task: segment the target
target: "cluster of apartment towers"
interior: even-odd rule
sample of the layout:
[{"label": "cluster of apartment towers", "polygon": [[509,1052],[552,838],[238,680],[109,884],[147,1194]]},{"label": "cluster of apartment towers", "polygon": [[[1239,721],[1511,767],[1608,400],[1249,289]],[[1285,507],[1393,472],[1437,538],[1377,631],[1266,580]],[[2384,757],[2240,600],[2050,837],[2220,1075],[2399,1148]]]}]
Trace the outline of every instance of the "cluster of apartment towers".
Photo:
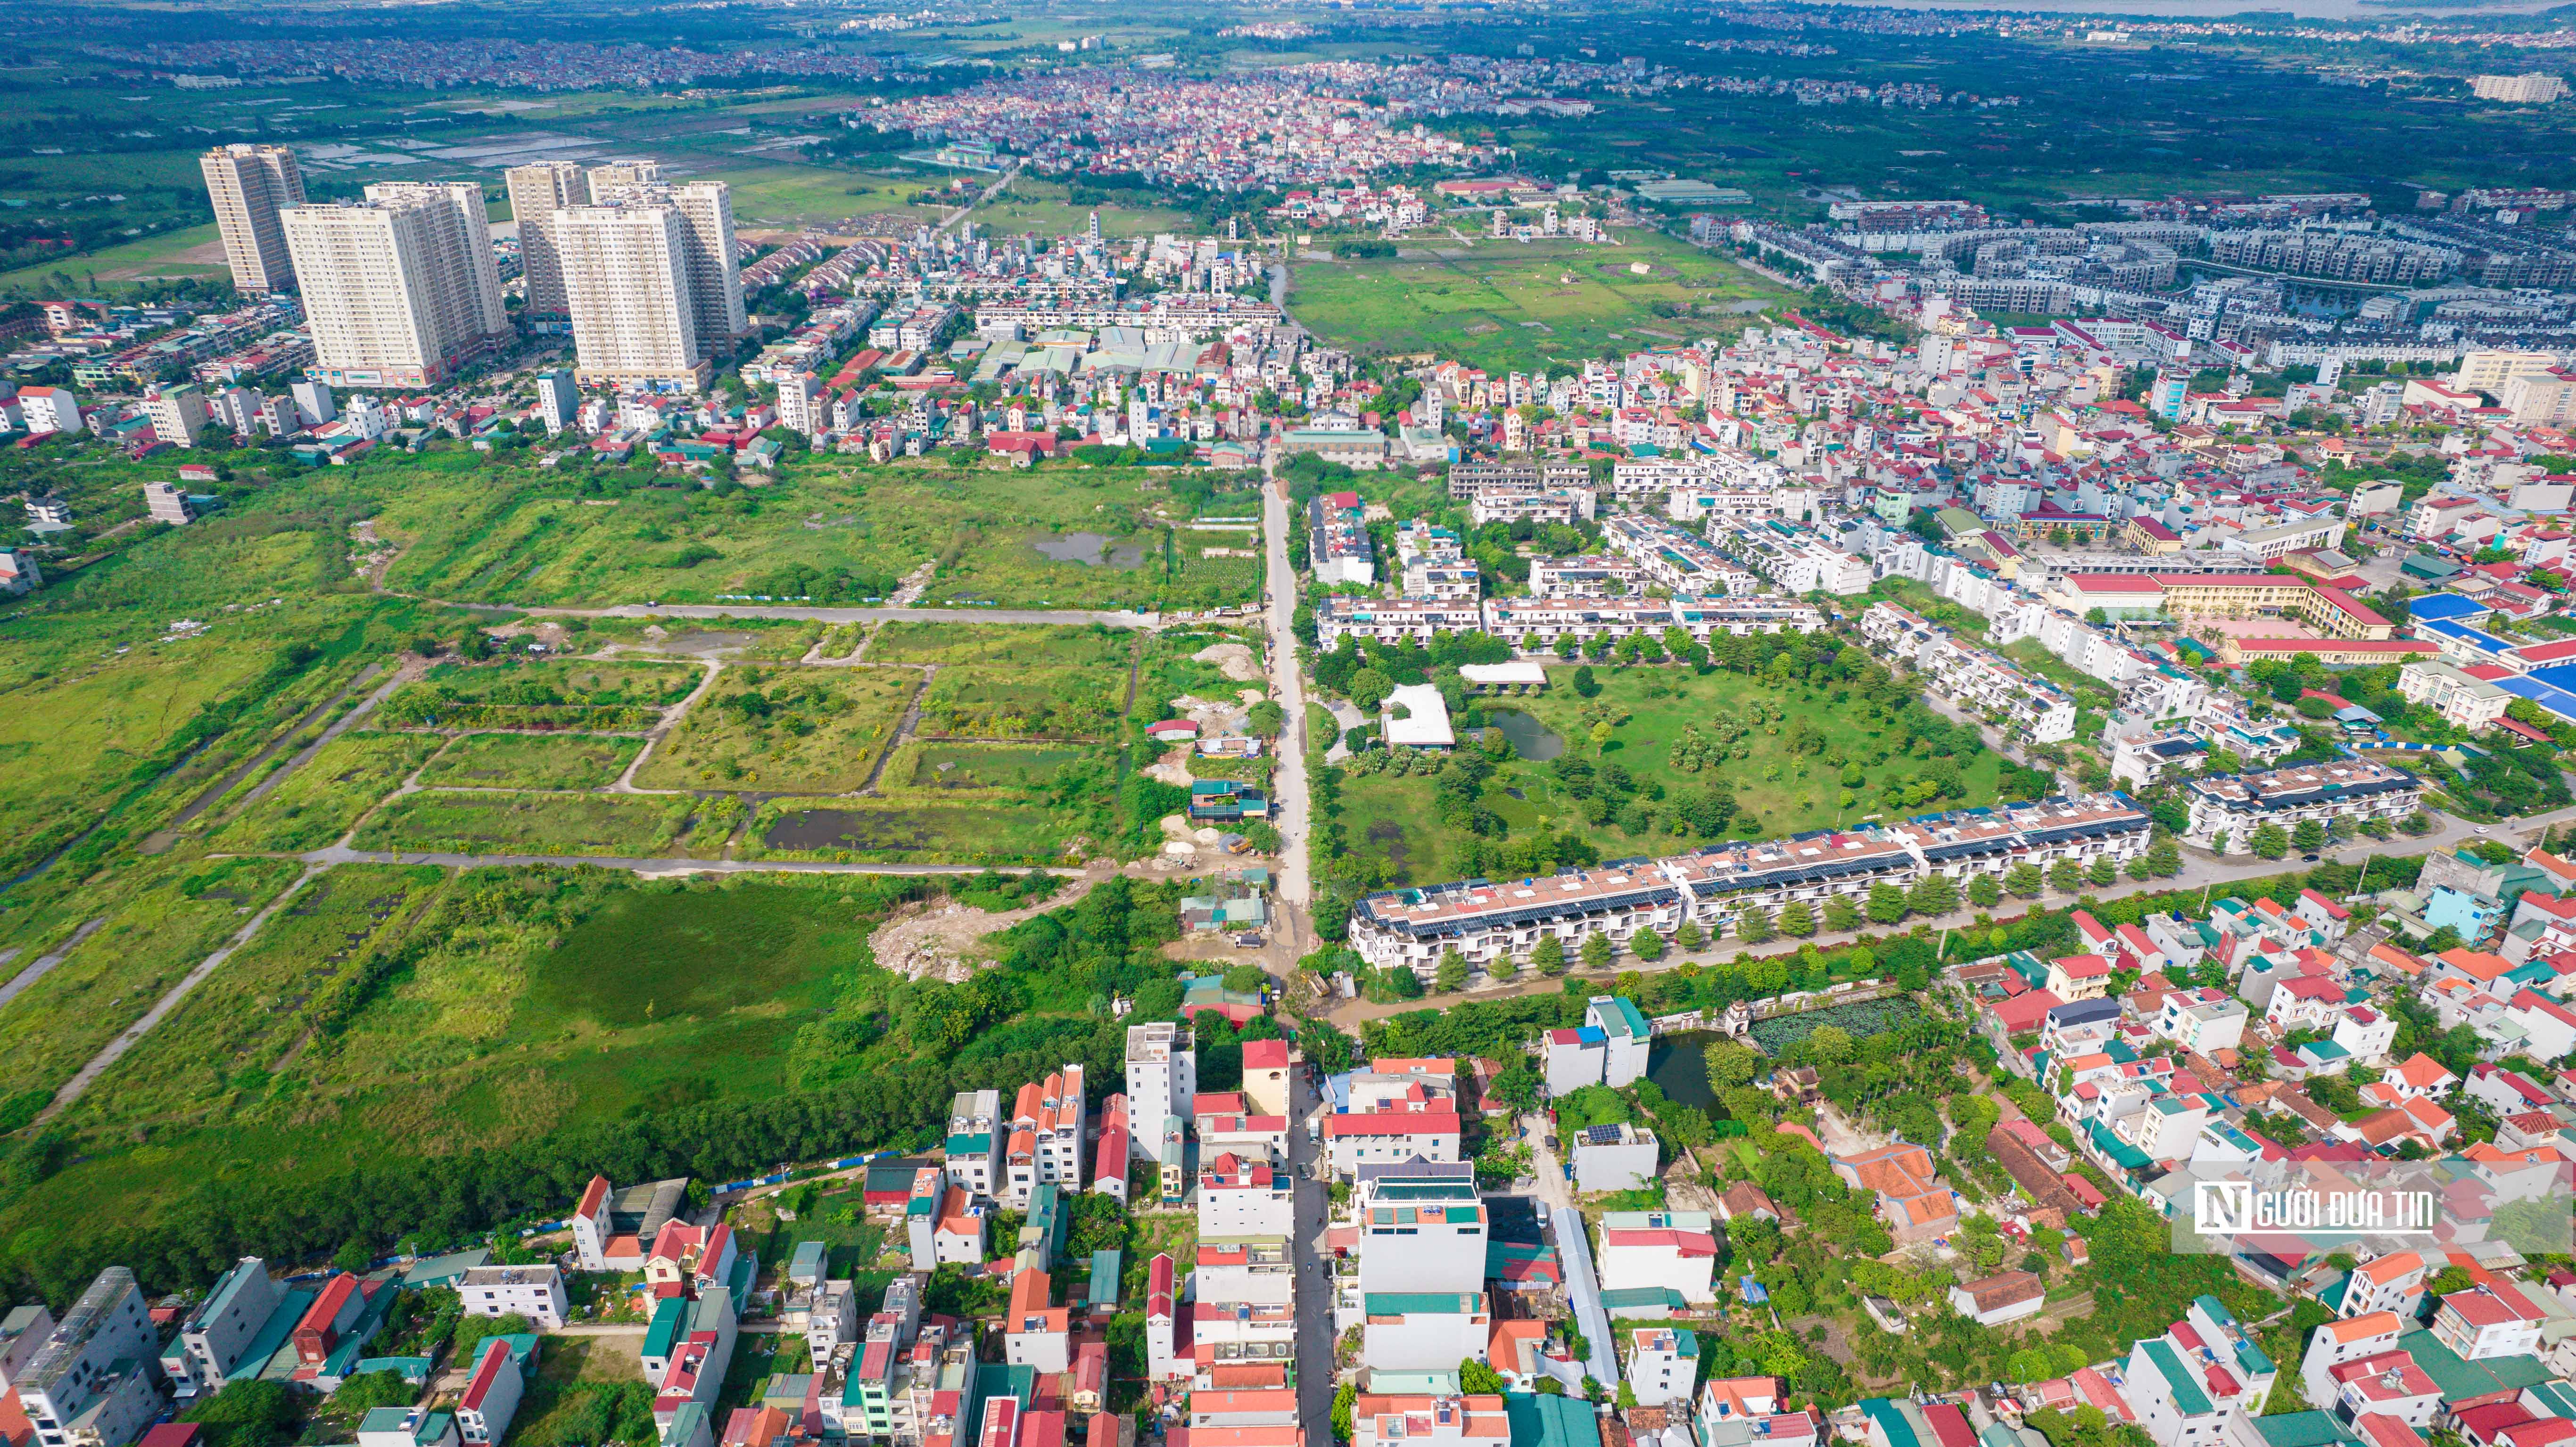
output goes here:
[{"label": "cluster of apartment towers", "polygon": [[[284,146],[232,144],[207,152],[201,163],[236,286],[248,293],[300,292],[317,354],[313,376],[335,386],[434,387],[467,361],[513,335],[480,184],[472,182],[371,183],[358,203],[308,204],[294,153]],[[723,182],[673,183],[649,160],[585,168],[568,160],[514,167],[505,174],[519,241],[529,330],[570,330],[576,344],[576,384],[698,391],[711,382],[714,359],[731,353],[747,330],[729,191]]]}]

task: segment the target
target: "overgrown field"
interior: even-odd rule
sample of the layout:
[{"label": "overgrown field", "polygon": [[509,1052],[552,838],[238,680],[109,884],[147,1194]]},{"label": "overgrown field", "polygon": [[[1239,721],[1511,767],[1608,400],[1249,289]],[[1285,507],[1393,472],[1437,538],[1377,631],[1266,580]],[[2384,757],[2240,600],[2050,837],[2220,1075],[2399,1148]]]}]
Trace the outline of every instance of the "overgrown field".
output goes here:
[{"label": "overgrown field", "polygon": [[461,787],[549,789],[591,789],[613,783],[644,746],[641,738],[572,734],[475,734],[457,738],[422,773],[422,784]]},{"label": "overgrown field", "polygon": [[640,788],[669,789],[739,784],[768,791],[843,793],[860,789],[889,743],[923,676],[917,669],[890,667],[728,667],[677,728],[656,747],[637,775]]},{"label": "overgrown field", "polygon": [[1479,240],[1471,250],[1445,239],[1433,244],[1439,253],[1305,263],[1293,268],[1289,306],[1294,315],[1335,345],[1370,354],[1429,352],[1491,371],[1563,369],[1613,351],[1672,345],[1741,326],[1738,303],[1790,304],[1795,294],[1733,263],[1648,231],[1632,228],[1619,231],[1620,245]]},{"label": "overgrown field", "polygon": [[391,800],[366,821],[352,842],[359,849],[475,854],[521,854],[649,857],[671,853],[712,858],[743,815],[742,805],[729,795],[710,799],[681,796],[426,790]]},{"label": "overgrown field", "polygon": [[703,678],[702,671],[682,664],[615,660],[502,658],[486,664],[444,663],[434,666],[421,681],[403,686],[378,711],[385,724],[461,729],[533,729],[640,730],[657,722],[665,708],[687,697]]},{"label": "overgrown field", "polygon": [[299,852],[333,844],[439,749],[442,740],[420,734],[354,730],[321,746],[310,760],[283,777],[261,797],[224,821],[208,838],[209,848],[241,852]]}]

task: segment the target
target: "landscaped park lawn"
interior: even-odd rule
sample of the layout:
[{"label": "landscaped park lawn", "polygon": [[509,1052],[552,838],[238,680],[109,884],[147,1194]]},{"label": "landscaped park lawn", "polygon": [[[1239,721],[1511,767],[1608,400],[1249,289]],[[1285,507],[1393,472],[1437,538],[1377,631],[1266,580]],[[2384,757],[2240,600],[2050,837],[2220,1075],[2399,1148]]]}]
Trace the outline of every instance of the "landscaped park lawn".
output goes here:
[{"label": "landscaped park lawn", "polygon": [[919,669],[887,666],[801,667],[791,666],[729,667],[638,770],[637,787],[659,789],[739,786],[773,792],[853,793],[866,783],[924,677]]},{"label": "landscaped park lawn", "polygon": [[596,789],[614,782],[644,745],[640,738],[576,734],[495,734],[471,734],[456,739],[421,772],[423,784],[457,787],[565,789]]},{"label": "landscaped park lawn", "polygon": [[1564,369],[1611,351],[1668,345],[1737,329],[1742,313],[1661,316],[1655,304],[1721,309],[1747,302],[1794,303],[1795,294],[1724,259],[1642,229],[1624,229],[1618,245],[1595,245],[1563,240],[1525,243],[1479,239],[1472,249],[1443,241],[1434,255],[1308,262],[1293,268],[1290,313],[1332,345],[1368,354],[1436,353],[1490,371]]}]

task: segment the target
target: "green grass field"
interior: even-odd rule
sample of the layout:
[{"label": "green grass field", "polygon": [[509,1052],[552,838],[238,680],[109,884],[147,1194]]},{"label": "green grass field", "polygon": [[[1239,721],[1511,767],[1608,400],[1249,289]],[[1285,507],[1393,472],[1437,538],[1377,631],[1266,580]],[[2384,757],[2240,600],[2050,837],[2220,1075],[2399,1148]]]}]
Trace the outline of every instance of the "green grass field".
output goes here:
[{"label": "green grass field", "polygon": [[1045,809],[1018,802],[987,803],[924,799],[916,795],[899,799],[786,798],[765,802],[747,831],[744,852],[751,857],[849,859],[921,863],[1023,865],[1062,863],[1069,836],[1068,824]]},{"label": "green grass field", "polygon": [[641,739],[570,734],[478,734],[457,738],[422,773],[422,783],[458,787],[549,789],[594,789],[614,782],[643,747]]},{"label": "green grass field", "polygon": [[390,800],[364,823],[353,842],[356,848],[444,853],[707,857],[718,851],[740,814],[730,797],[707,801],[691,797],[545,793],[455,793],[429,790]]},{"label": "green grass field", "polygon": [[1043,791],[1059,770],[1081,757],[1082,749],[1071,745],[1046,745],[927,742],[915,740],[903,744],[889,762],[879,786],[881,792],[947,798],[984,800]]},{"label": "green grass field", "polygon": [[1376,355],[1432,352],[1492,371],[1564,368],[1599,355],[1729,333],[1741,325],[1741,314],[1662,316],[1654,307],[1731,308],[1740,302],[1791,302],[1793,294],[1731,263],[1660,235],[1630,228],[1615,246],[1559,241],[1523,243],[1479,239],[1471,250],[1443,239],[1440,258],[1378,258],[1298,264],[1291,272],[1290,313],[1334,345]]},{"label": "green grass field", "polygon": [[[717,887],[650,886],[610,872],[525,869],[475,871],[344,866],[325,876],[94,1087],[64,1121],[96,1144],[78,1163],[0,1210],[0,1226],[18,1239],[120,1201],[139,1208],[230,1172],[316,1180],[392,1149],[440,1154],[648,1110],[784,1089],[798,1028],[833,1009],[884,907],[878,881],[818,878]],[[333,992],[399,950],[405,963],[352,1002]],[[1,1072],[15,1075],[55,1045],[22,1038]],[[8,1034],[24,1000],[0,1014],[0,1034]]]},{"label": "green grass field", "polygon": [[917,669],[894,667],[789,667],[730,668],[638,770],[637,786],[656,790],[738,784],[768,791],[847,793],[864,785],[923,679]]},{"label": "green grass field", "polygon": [[441,740],[422,734],[352,731],[321,747],[312,760],[288,774],[260,799],[224,821],[208,838],[209,847],[233,852],[299,852],[333,844],[373,807],[439,750]]},{"label": "green grass field", "polygon": [[1073,669],[968,665],[943,667],[931,681],[922,700],[921,734],[933,738],[1017,740],[1097,740],[1109,737],[1126,711],[1126,671],[1105,667]]},{"label": "green grass field", "polygon": [[1070,627],[899,621],[882,624],[865,657],[872,663],[980,664],[1031,667],[1124,666],[1134,638],[1131,631],[1104,626]]},{"label": "green grass field", "polygon": [[[1882,810],[1881,791],[1889,780],[1917,778],[1924,764],[1908,755],[1877,759],[1879,733],[1833,711],[1828,698],[1796,683],[1782,688],[1726,671],[1698,678],[1679,668],[1596,669],[1602,693],[1594,700],[1580,699],[1568,684],[1572,668],[1550,667],[1551,687],[1542,695],[1485,701],[1529,714],[1577,758],[1598,768],[1617,763],[1640,783],[1639,813],[1591,823],[1583,800],[1565,789],[1545,762],[1518,758],[1497,769],[1478,802],[1518,838],[1536,832],[1579,833],[1608,857],[1672,852],[1706,842],[1647,797],[1659,785],[1668,797],[1723,778],[1737,801],[1727,838],[1763,838],[1859,822]],[[1381,863],[1390,882],[1428,885],[1458,876],[1464,835],[1439,820],[1430,776],[1350,773],[1343,786],[1339,818],[1352,853]],[[1689,728],[1711,737],[1726,719],[1747,725],[1757,706],[1768,721],[1749,725],[1734,743],[1744,754],[1690,770],[1676,763],[1673,747]],[[1967,807],[1995,802],[2001,759],[1983,752],[1958,767],[1965,795],[1924,807]],[[1800,754],[1788,747],[1795,720],[1811,720],[1824,735],[1821,754]],[[1862,782],[1845,808],[1840,772],[1823,761],[1828,754],[1862,763]],[[1591,724],[1614,721],[1609,740],[1596,749],[1590,739]]]}]

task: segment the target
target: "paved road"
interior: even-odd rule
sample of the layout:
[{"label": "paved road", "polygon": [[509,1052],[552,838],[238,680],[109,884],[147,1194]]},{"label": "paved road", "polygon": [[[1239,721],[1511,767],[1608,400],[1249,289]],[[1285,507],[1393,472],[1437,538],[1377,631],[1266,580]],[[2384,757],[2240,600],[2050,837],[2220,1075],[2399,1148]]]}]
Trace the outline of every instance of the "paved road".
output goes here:
[{"label": "paved road", "polygon": [[1301,955],[1313,932],[1308,914],[1311,886],[1307,848],[1311,807],[1305,762],[1307,710],[1292,621],[1297,601],[1296,577],[1288,553],[1289,505],[1279,486],[1264,488],[1264,524],[1268,542],[1268,642],[1273,692],[1287,716],[1274,783],[1278,806],[1276,825],[1282,837],[1279,868],[1281,918]]},{"label": "paved road", "polygon": [[719,619],[729,617],[848,623],[896,621],[971,622],[1040,625],[1086,626],[1095,623],[1113,627],[1155,629],[1164,625],[1162,615],[1124,610],[1089,611],[955,607],[818,607],[766,604],[661,604],[656,603],[589,609],[546,607],[508,610],[501,605],[460,605],[496,611],[514,611],[531,616]]},{"label": "paved road", "polygon": [[1589,1345],[1588,1373],[1603,1386],[1615,1390],[1619,1380],[1615,1342],[1592,1263],[1585,1220],[1573,1201],[1572,1190],[1556,1153],[1546,1143],[1552,1124],[1545,1115],[1524,1115],[1521,1126],[1531,1148],[1541,1198],[1547,1208],[1548,1223],[1564,1273],[1568,1304]]},{"label": "paved road", "polygon": [[[461,868],[506,867],[540,865],[564,867],[591,866],[630,870],[644,877],[673,877],[700,873],[721,874],[766,872],[913,876],[972,875],[983,873],[988,866],[968,865],[861,863],[818,861],[652,858],[533,854],[476,854],[443,852],[367,851],[336,844],[296,856],[317,869],[341,864],[434,865]],[[1076,867],[1055,867],[1046,871],[1064,877],[1081,877],[1089,871]]]},{"label": "paved road", "polygon": [[1329,1190],[1325,1182],[1313,1178],[1322,1148],[1308,1141],[1304,1121],[1321,1116],[1323,1105],[1309,1089],[1302,1072],[1291,1071],[1289,1166],[1293,1174],[1296,1229],[1292,1239],[1292,1259],[1296,1272],[1298,1393],[1300,1414],[1308,1443],[1330,1443],[1330,1406],[1335,1391],[1332,1316],[1334,1293],[1329,1254],[1323,1247],[1329,1216]]}]

